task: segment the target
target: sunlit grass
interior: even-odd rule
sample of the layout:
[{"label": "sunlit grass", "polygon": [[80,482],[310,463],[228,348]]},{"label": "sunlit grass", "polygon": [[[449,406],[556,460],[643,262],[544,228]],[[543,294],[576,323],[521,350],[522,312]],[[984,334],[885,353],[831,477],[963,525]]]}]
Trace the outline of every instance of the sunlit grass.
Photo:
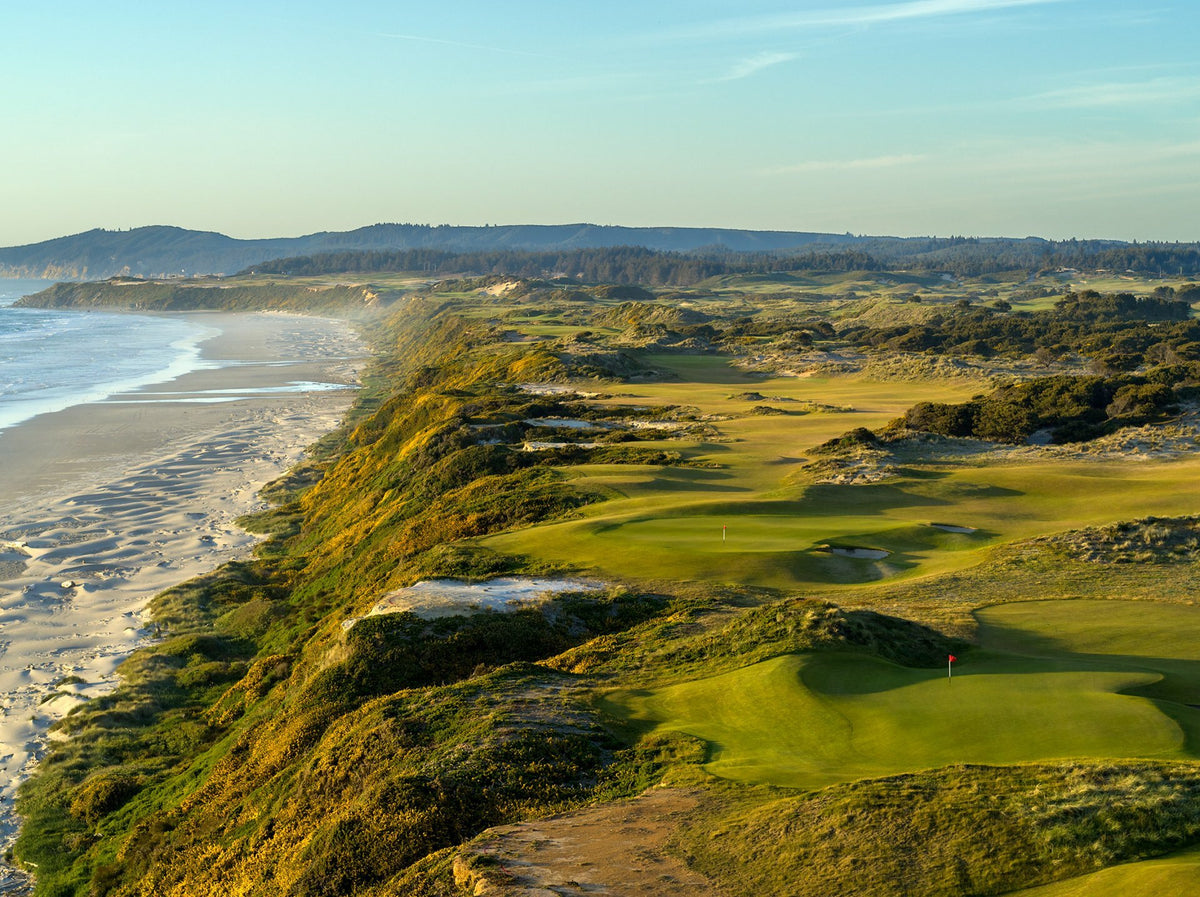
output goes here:
[{"label": "sunlit grass", "polygon": [[1161,897],[1200,893],[1200,849],[1193,848],[1167,857],[1114,866],[1091,874],[1044,886],[1013,892],[1020,897]]},{"label": "sunlit grass", "polygon": [[1060,601],[1007,605],[982,611],[981,646],[960,656],[951,679],[947,669],[912,669],[853,652],[784,655],[730,673],[653,689],[614,692],[608,699],[609,708],[662,729],[698,736],[710,745],[709,773],[738,781],[811,789],[834,783],[960,764],[1007,764],[1083,758],[1194,759],[1199,751],[1200,711],[1177,699],[1200,690],[1200,608],[1152,604]]}]

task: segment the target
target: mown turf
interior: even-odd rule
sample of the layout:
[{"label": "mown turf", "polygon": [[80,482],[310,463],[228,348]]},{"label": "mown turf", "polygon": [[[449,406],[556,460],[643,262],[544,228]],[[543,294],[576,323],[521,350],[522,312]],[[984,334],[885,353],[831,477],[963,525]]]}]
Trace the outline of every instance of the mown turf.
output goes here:
[{"label": "mown turf", "polygon": [[[1200,712],[1185,699],[1200,693],[1200,655],[1188,635],[1200,628],[1200,608],[1113,602],[1033,602],[988,609],[981,632],[983,646],[960,657],[952,681],[943,670],[911,669],[853,652],[785,655],[723,675],[649,690],[614,692],[609,705],[631,717],[702,738],[710,744],[709,773],[733,780],[803,788],[963,763],[1006,764],[1073,758],[1131,758],[1186,759],[1200,755]],[[1111,636],[1120,653],[1101,650]]]},{"label": "mown turf", "polygon": [[[948,455],[931,459],[917,454],[893,465],[881,482],[813,485],[804,465],[820,457],[814,447],[858,427],[880,429],[917,401],[957,401],[985,388],[983,382],[918,379],[878,383],[860,375],[762,379],[747,374],[719,356],[667,355],[648,358],[654,367],[674,369],[683,382],[623,384],[620,395],[600,401],[642,406],[685,405],[704,418],[714,435],[647,442],[646,447],[678,452],[690,467],[579,464],[568,473],[573,486],[608,498],[568,520],[489,537],[485,543],[492,550],[573,565],[617,578],[710,581],[772,587],[847,586],[961,570],[985,560],[990,547],[1026,538],[1149,515],[1170,516],[1194,512],[1194,498],[1175,484],[1200,474],[1200,460],[1140,462],[1125,458]],[[886,561],[837,558],[817,550],[829,542],[890,551]],[[929,526],[932,520],[976,528],[975,536],[953,538]],[[835,410],[798,413],[814,402]],[[755,414],[763,404],[784,414]],[[747,391],[766,398],[745,398]]]},{"label": "mown turf", "polygon": [[[742,480],[735,471],[688,471],[686,475],[652,468],[628,469],[577,482],[616,490],[624,496],[587,509],[581,518],[491,537],[485,544],[496,550],[577,565],[617,577],[705,580],[780,587],[866,583],[897,576],[925,575],[962,569],[982,562],[991,546],[1055,532],[1148,515],[1171,516],[1194,511],[1194,498],[1175,484],[1200,472],[1200,461],[1135,465],[1123,462],[1058,462],[1053,464],[1015,463],[1005,466],[914,469],[883,484],[793,486],[777,481],[773,490]],[[818,549],[829,543],[881,549],[892,553],[885,561],[835,558]],[[929,525],[936,520],[971,527],[978,532],[968,537],[947,533]]]},{"label": "mown turf", "polygon": [[1044,886],[1012,892],[1020,897],[1167,897],[1200,893],[1200,849],[1193,848],[1167,857],[1125,864],[1108,868],[1095,873]]}]

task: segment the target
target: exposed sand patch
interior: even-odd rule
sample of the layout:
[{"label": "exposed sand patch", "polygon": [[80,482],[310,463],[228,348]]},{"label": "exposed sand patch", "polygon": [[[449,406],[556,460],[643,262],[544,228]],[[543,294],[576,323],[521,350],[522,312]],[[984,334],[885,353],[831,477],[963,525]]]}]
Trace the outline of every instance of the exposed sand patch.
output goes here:
[{"label": "exposed sand patch", "polygon": [[940,523],[930,523],[931,527],[947,532],[961,534],[971,534],[977,532],[976,528],[971,527]]},{"label": "exposed sand patch", "polygon": [[[563,592],[596,591],[604,587],[601,583],[577,579],[517,577],[505,577],[474,583],[461,580],[445,579],[422,581],[387,594],[365,616],[409,612],[425,619],[461,615],[484,610],[504,612],[539,603]],[[343,622],[343,628],[349,630],[360,618],[352,618]]]},{"label": "exposed sand patch", "polygon": [[858,559],[881,560],[889,557],[891,553],[885,550],[860,547],[823,545],[816,548],[816,550],[840,556]]},{"label": "exposed sand patch", "polygon": [[516,388],[524,392],[535,395],[569,397],[592,398],[598,397],[600,393],[579,391],[575,387],[549,383],[525,383],[521,384],[515,384]]},{"label": "exposed sand patch", "polygon": [[559,429],[584,430],[599,429],[611,429],[615,425],[604,421],[590,421],[562,418],[542,418],[538,419],[525,419],[523,423],[536,427]]},{"label": "exposed sand patch", "polygon": [[491,829],[463,848],[454,864],[456,881],[465,893],[487,894],[499,897],[580,897],[592,894],[617,895],[692,895],[706,897],[720,893],[707,878],[688,868],[683,861],[667,851],[668,842],[685,816],[699,805],[701,798],[696,792],[671,788],[654,788],[633,800],[594,807],[541,820]]},{"label": "exposed sand patch", "polygon": [[511,281],[506,281],[497,283],[484,288],[482,292],[488,295],[496,297],[503,296],[515,289],[521,286],[521,282],[516,280]]},{"label": "exposed sand patch", "polygon": [[[257,539],[235,526],[234,519],[258,507],[257,490],[301,459],[304,447],[337,424],[352,398],[351,390],[279,391],[297,381],[350,384],[363,349],[346,324],[313,318],[218,314],[200,316],[221,333],[202,346],[210,367],[117,399],[40,416],[0,434],[0,564],[0,852],[11,842],[17,828],[11,801],[47,739],[47,727],[81,701],[112,690],[116,666],[148,635],[141,616],[145,604],[158,592],[248,552]],[[239,400],[210,405],[176,401],[213,390],[237,390]],[[0,893],[21,877],[0,864]]]},{"label": "exposed sand patch", "polygon": [[553,450],[567,447],[590,448],[598,447],[602,443],[594,442],[567,442],[545,441],[528,441],[523,444],[522,450],[528,452]]}]

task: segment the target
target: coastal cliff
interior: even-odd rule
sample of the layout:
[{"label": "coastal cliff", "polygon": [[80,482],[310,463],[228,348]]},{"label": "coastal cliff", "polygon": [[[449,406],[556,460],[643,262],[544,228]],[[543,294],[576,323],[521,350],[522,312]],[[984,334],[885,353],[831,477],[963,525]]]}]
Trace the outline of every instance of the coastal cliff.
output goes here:
[{"label": "coastal cliff", "polygon": [[[593,872],[610,886],[625,868],[667,857],[655,888],[676,894],[680,880],[733,893],[1003,893],[1154,855],[1200,840],[1200,768],[1184,750],[1146,756],[1140,743],[1090,742],[1062,750],[1052,738],[1097,729],[1102,739],[1178,730],[1115,691],[1134,683],[1161,705],[1191,692],[1121,666],[1098,699],[1095,644],[1082,656],[1035,637],[1029,644],[1053,655],[1032,665],[1018,629],[995,626],[988,646],[977,610],[1030,598],[1194,596],[1194,576],[1177,554],[1193,523],[1133,524],[1139,563],[1098,566],[1071,541],[999,539],[1014,510],[1039,505],[1040,476],[1076,461],[1060,446],[984,444],[903,429],[904,411],[923,398],[982,403],[982,376],[943,377],[926,359],[896,353],[891,376],[857,349],[896,335],[890,329],[839,330],[812,315],[809,296],[678,293],[669,304],[650,292],[504,279],[438,283],[379,309],[368,327],[375,358],[343,428],[317,442],[308,460],[264,492],[273,506],[243,522],[269,537],[253,556],[157,596],[150,607],[161,638],[130,657],[116,692],[63,719],[19,809],[26,819],[15,857],[37,870],[39,894],[462,897],[464,886],[525,894],[539,881],[570,894],[585,892],[542,868],[542,847],[576,825],[598,849]],[[986,739],[990,702],[1011,693],[987,691],[980,702],[955,701],[958,690],[1008,688],[1019,705],[1031,680],[1052,695],[1053,712],[1102,707],[1079,726],[1046,727],[1030,714],[1021,738]],[[961,329],[1010,340],[1016,323],[1044,333],[1033,315],[1012,319],[938,298],[943,314],[920,324],[924,340],[962,342]],[[1045,532],[1059,532],[1094,513],[1095,466],[1123,474],[1122,442],[1102,443],[1086,465],[1087,493],[1060,495]],[[1116,480],[1109,501],[1176,512],[1188,502],[1169,482]],[[153,283],[71,287],[41,293],[78,304],[137,295]],[[1112,323],[1124,334],[1195,345],[1188,321]],[[646,858],[623,832],[653,813]],[[1196,381],[1189,361],[1166,368],[1185,398]],[[971,657],[975,676],[949,681],[946,657]],[[1109,725],[1111,707],[1134,708],[1146,726]],[[164,301],[220,293],[162,286]],[[1163,666],[1171,676],[1193,675],[1183,659]],[[988,462],[1002,467],[1002,486],[987,483]]]}]

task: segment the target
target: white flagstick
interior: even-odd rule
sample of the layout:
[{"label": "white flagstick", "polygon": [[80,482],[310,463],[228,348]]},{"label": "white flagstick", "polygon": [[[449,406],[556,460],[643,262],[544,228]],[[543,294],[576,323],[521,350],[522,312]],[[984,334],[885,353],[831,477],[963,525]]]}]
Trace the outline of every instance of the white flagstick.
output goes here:
[{"label": "white flagstick", "polygon": [[723,544],[726,540],[726,525],[723,524],[722,529],[722,538]]}]

